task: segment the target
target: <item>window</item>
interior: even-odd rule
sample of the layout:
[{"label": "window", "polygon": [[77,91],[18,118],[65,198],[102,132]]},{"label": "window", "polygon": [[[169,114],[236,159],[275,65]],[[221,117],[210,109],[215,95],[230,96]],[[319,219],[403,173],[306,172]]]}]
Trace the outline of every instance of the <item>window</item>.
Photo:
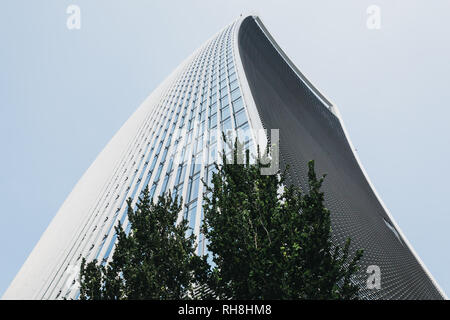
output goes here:
[{"label": "window", "polygon": [[245,124],[237,130],[238,136],[239,141],[242,143],[246,143],[251,140],[251,132],[249,127],[248,122]]},{"label": "window", "polygon": [[189,236],[191,235],[195,226],[196,211],[197,207],[196,203],[194,203],[185,209],[185,219],[188,219],[189,223],[189,228],[187,231],[186,235]]},{"label": "window", "polygon": [[208,130],[208,145],[211,145],[215,143],[217,139],[217,129],[211,129],[213,130]]},{"label": "window", "polygon": [[246,111],[242,109],[242,110],[236,113],[235,115],[236,127],[240,127],[242,125],[247,122],[247,118],[245,112]]},{"label": "window", "polygon": [[215,114],[211,116],[210,119],[209,124],[209,128],[213,128],[217,126],[217,114]]},{"label": "window", "polygon": [[163,163],[161,163],[158,168],[158,171],[157,172],[154,180],[157,181],[159,180],[163,166]]},{"label": "window", "polygon": [[239,98],[232,102],[233,108],[235,113],[236,113],[242,109],[243,109],[244,105],[243,104],[242,97],[239,97]]},{"label": "window", "polygon": [[166,191],[167,186],[170,176],[171,175],[166,175],[164,179],[160,194],[162,197]]},{"label": "window", "polygon": [[215,143],[209,147],[208,158],[208,164],[210,164],[216,161],[217,155],[217,144]]},{"label": "window", "polygon": [[202,111],[200,115],[200,122],[204,121],[205,119],[206,111]]},{"label": "window", "polygon": [[198,153],[202,151],[203,141],[203,137],[199,137],[197,140],[196,148],[195,149],[195,153]]},{"label": "window", "polygon": [[228,105],[229,103],[229,99],[227,94],[226,96],[221,99],[220,102],[221,102],[221,106],[222,108]]},{"label": "window", "polygon": [[239,96],[240,98],[240,91],[238,88],[234,90],[231,93],[231,100],[233,101],[237,99]]},{"label": "window", "polygon": [[227,106],[226,107],[222,109],[222,119],[226,119],[230,116],[231,112],[230,114],[230,108],[231,107]]},{"label": "window", "polygon": [[150,167],[149,171],[152,172],[154,168],[157,161],[157,157],[155,156],[153,159],[152,163]]},{"label": "window", "polygon": [[161,141],[158,146],[156,153],[158,156],[159,154],[159,153],[163,144],[163,142]]},{"label": "window", "polygon": [[157,185],[157,183],[154,183],[151,188],[149,194],[149,195],[151,199],[154,195]]},{"label": "window", "polygon": [[212,103],[214,104],[211,104],[210,112],[210,116],[217,112],[217,103]]},{"label": "window", "polygon": [[174,188],[172,195],[172,199],[174,200],[178,195],[178,202],[179,204],[181,199],[180,199],[183,187],[183,184],[180,185]]},{"label": "window", "polygon": [[223,121],[222,124],[222,131],[226,134],[228,130],[231,130],[232,128],[231,120],[229,117],[228,119]]},{"label": "window", "polygon": [[182,165],[181,164],[178,168],[177,174],[175,182],[175,185],[177,185],[182,182],[183,182],[186,166],[186,164]]},{"label": "window", "polygon": [[188,191],[187,202],[189,202],[197,198],[198,196],[200,176],[201,175],[197,174],[192,178],[190,179],[188,187]]},{"label": "window", "polygon": [[166,158],[168,150],[168,148],[167,146],[164,150],[161,160],[161,162],[164,162]]},{"label": "window", "polygon": [[235,80],[234,81],[230,83],[230,90],[232,91],[236,89],[237,87],[238,89],[238,82],[239,81]]},{"label": "window", "polygon": [[220,89],[223,90],[221,89],[226,88],[227,84],[227,80],[225,79],[221,81],[220,84]]},{"label": "window", "polygon": [[173,156],[172,156],[169,161],[169,163],[167,169],[167,173],[170,173],[172,169],[174,158]]}]

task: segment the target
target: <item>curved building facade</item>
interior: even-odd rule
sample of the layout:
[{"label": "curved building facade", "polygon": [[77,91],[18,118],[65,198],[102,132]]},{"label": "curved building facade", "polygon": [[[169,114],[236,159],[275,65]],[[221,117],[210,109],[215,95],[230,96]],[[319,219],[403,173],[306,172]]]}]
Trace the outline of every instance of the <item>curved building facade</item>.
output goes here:
[{"label": "curved building facade", "polygon": [[[3,299],[77,299],[79,293],[77,279],[82,257],[98,260],[105,264],[111,258],[116,239],[114,227],[120,220],[127,229],[126,199],[132,197],[134,206],[141,192],[147,185],[154,198],[169,191],[184,198],[183,210],[179,216],[188,218],[190,229],[198,236],[198,254],[206,254],[206,244],[200,232],[203,216],[202,207],[204,191],[201,179],[208,181],[214,170],[213,162],[221,160],[219,150],[228,150],[222,139],[222,132],[233,131],[252,153],[257,145],[265,145],[271,137],[258,134],[263,129],[279,129],[279,156],[281,168],[290,163],[288,182],[305,188],[307,180],[307,160],[315,159],[317,173],[328,173],[324,188],[327,206],[332,214],[333,241],[340,245],[347,236],[352,238],[353,249],[363,248],[365,252],[360,273],[354,278],[361,288],[361,299],[444,299],[445,295],[412,248],[374,190],[354,151],[336,107],[316,89],[293,64],[276,43],[257,16],[249,16],[240,18],[219,32],[188,58],[151,94],[111,140],[79,181],[58,212],[4,295]],[[381,273],[381,288],[369,289],[366,284],[368,275],[365,271],[369,265],[379,266]]]}]

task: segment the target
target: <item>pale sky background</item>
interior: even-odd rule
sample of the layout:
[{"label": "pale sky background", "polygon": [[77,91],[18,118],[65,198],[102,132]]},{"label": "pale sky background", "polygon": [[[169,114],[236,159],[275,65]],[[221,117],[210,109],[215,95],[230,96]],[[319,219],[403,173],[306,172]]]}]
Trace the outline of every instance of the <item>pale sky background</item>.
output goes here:
[{"label": "pale sky background", "polygon": [[[220,29],[243,13],[257,13],[281,47],[305,75],[338,106],[363,164],[380,195],[410,242],[443,289],[450,295],[449,181],[450,139],[449,127],[450,109],[450,1],[385,0],[381,1],[353,0],[228,1],[48,0],[2,0],[0,7],[0,202],[0,292],[1,296],[78,180],[109,140],[140,104],[169,74],[183,60]],[[81,29],[69,31],[66,26],[66,9],[71,3],[81,7]],[[373,3],[381,8],[381,30],[368,30],[366,8]]]}]

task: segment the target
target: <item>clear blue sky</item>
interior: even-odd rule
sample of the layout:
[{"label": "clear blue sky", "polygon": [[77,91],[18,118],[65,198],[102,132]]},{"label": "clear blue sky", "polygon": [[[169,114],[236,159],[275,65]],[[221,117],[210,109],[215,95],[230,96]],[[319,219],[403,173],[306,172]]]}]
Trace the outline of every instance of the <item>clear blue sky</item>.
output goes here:
[{"label": "clear blue sky", "polygon": [[[216,32],[243,13],[258,13],[268,29],[297,66],[339,107],[362,162],[382,198],[411,243],[445,291],[450,294],[449,180],[450,138],[449,127],[450,105],[450,1],[383,0],[299,1],[214,1],[40,0],[3,0],[0,6],[0,186],[0,224],[0,296],[4,292],[62,203],[83,173],[114,134],[150,92],[185,58]],[[81,30],[69,31],[66,27],[66,9],[71,3],[81,7]],[[366,9],[371,3],[381,7],[381,30],[368,30]]]}]

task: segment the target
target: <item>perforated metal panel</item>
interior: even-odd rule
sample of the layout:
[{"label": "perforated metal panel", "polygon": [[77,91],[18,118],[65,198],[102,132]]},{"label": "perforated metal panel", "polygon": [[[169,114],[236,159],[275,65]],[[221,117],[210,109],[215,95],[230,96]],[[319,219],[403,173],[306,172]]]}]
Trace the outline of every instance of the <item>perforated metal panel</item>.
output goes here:
[{"label": "perforated metal panel", "polygon": [[[325,193],[327,207],[331,210],[331,214],[334,242],[341,245],[348,236],[352,239],[352,249],[364,248],[365,252],[361,264],[361,269],[356,279],[361,288],[361,297],[369,299],[443,299],[442,295],[397,231],[388,215],[378,200],[355,158],[338,117],[330,109],[325,98],[306,82],[280,52],[259,21],[253,17],[247,17],[241,24],[238,37],[239,50],[246,76],[263,125],[267,129],[280,129],[280,164],[282,169],[289,163],[290,169],[287,182],[300,186],[305,190],[307,186],[307,161],[315,159],[317,174],[327,174],[323,189]],[[381,269],[381,289],[367,289],[366,284],[367,275],[365,272],[368,265],[378,265]]]}]

